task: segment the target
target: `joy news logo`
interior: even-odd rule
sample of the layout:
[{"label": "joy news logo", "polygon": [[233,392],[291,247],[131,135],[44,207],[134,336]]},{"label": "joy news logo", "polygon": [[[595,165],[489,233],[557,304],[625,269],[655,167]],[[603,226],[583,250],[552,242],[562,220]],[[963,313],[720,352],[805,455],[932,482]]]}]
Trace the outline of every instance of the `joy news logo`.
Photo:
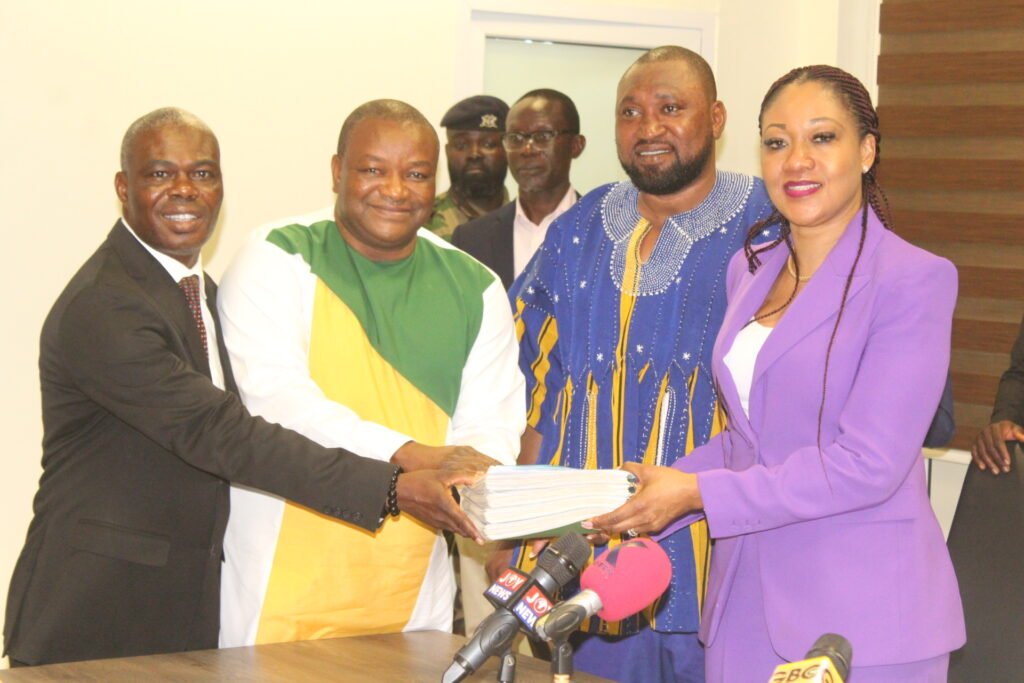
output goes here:
[{"label": "joy news logo", "polygon": [[524,596],[513,608],[513,613],[529,628],[533,630],[538,619],[549,612],[552,608],[552,604],[549,598],[536,586],[531,586],[527,591]]},{"label": "joy news logo", "polygon": [[506,568],[498,578],[486,591],[486,595],[501,604],[506,604],[513,596],[525,583],[528,577],[514,569],[510,568]]}]

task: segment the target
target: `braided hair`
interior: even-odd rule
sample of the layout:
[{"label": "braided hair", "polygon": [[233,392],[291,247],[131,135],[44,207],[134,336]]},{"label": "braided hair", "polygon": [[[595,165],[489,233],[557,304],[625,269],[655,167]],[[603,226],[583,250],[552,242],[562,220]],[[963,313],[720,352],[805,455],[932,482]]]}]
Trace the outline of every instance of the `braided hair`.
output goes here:
[{"label": "braided hair", "polygon": [[[839,68],[826,65],[814,65],[794,69],[775,81],[768,90],[761,104],[758,123],[760,133],[765,112],[786,86],[815,81],[836,96],[856,122],[860,140],[869,134],[875,138],[875,156],[872,164],[861,176],[862,199],[860,236],[855,259],[846,279],[839,308],[827,348],[822,383],[822,390],[817,419],[817,447],[821,455],[821,434],[828,379],[829,361],[854,275],[862,253],[867,231],[868,205],[873,210],[886,228],[892,230],[892,220],[887,197],[876,180],[876,170],[880,160],[881,137],[877,113],[863,84],[855,77]],[[782,307],[758,317],[766,317],[785,309],[795,297],[799,283],[799,261],[795,258],[789,221],[774,207],[772,213],[765,219],[754,224],[746,236],[744,247],[750,273],[754,273],[761,265],[760,255],[784,243],[792,257],[795,270],[794,289]],[[752,241],[769,226],[779,226],[778,237],[771,242],[755,247]]]}]

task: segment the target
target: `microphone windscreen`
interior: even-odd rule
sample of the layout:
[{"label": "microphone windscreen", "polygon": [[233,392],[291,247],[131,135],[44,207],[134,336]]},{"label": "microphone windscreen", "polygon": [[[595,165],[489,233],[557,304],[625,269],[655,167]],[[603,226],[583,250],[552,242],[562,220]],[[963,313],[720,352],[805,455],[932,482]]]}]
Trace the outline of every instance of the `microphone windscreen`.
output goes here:
[{"label": "microphone windscreen", "polygon": [[590,545],[580,533],[571,532],[562,536],[546,547],[537,559],[537,567],[547,572],[560,586],[564,586],[571,580],[576,577],[590,556]]},{"label": "microphone windscreen", "polygon": [[600,598],[603,607],[596,615],[607,621],[616,621],[636,613],[655,601],[667,589],[672,573],[671,562],[663,549],[655,542],[647,537],[624,542],[601,555],[582,574],[580,580],[581,589],[593,590]]},{"label": "microphone windscreen", "polygon": [[807,655],[807,659],[823,656],[829,657],[832,661],[843,680],[847,680],[852,660],[852,646],[846,638],[837,634],[827,633],[818,638]]}]

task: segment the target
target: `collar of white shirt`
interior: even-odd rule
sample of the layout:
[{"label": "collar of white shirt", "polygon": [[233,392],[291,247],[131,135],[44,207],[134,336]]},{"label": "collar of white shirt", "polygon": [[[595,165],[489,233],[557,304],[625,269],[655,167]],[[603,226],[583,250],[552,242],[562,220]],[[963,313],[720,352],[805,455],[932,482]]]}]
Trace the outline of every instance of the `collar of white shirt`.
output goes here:
[{"label": "collar of white shirt", "polygon": [[534,224],[526,215],[518,198],[516,200],[516,209],[514,225],[515,229],[520,230],[525,230],[529,232],[539,232],[543,234],[555,219],[574,205],[578,199],[574,188],[570,185],[566,193],[560,202],[551,213],[542,218],[540,224]]},{"label": "collar of white shirt", "polygon": [[196,264],[190,269],[179,261],[153,248],[141,239],[127,221],[122,216],[121,221],[132,235],[157,261],[168,273],[177,284],[182,279],[191,275],[197,275],[199,279],[199,290],[205,302],[206,297],[205,284],[201,255],[197,260]]},{"label": "collar of white shirt", "polygon": [[543,242],[548,228],[553,221],[575,204],[577,197],[574,189],[571,185],[565,195],[553,211],[540,220],[540,224],[535,224],[526,216],[518,199],[516,201],[516,211],[513,226],[513,260],[514,276],[518,276],[523,270],[534,254]]}]

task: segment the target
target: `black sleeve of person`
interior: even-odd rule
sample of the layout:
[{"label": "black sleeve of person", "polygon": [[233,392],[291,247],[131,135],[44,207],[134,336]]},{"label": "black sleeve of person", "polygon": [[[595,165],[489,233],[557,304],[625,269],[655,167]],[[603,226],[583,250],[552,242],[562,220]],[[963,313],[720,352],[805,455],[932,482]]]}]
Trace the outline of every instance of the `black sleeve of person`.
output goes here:
[{"label": "black sleeve of person", "polygon": [[1011,351],[1011,360],[1009,368],[1002,374],[998,387],[991,422],[1009,420],[1019,424],[1024,424],[1024,321],[1022,321],[1018,336]]},{"label": "black sleeve of person", "polygon": [[175,332],[169,329],[166,314],[121,286],[97,285],[82,290],[69,302],[59,322],[56,337],[57,351],[72,382],[88,399],[117,419],[189,465],[226,480],[263,490],[372,531],[376,529],[393,471],[392,464],[362,457],[340,448],[327,449],[304,436],[250,414],[236,395],[217,389],[207,376],[183,363]]}]

